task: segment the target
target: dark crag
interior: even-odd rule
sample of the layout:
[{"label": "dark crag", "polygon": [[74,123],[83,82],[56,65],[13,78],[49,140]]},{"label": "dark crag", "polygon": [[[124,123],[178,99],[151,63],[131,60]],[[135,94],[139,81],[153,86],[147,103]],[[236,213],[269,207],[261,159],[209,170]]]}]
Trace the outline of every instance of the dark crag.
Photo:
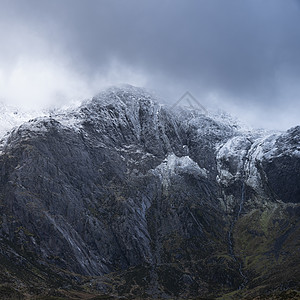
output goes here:
[{"label": "dark crag", "polygon": [[[0,156],[0,238],[1,290],[13,297],[42,294],[68,298],[102,294],[139,298],[215,298],[227,294],[237,298],[254,297],[261,294],[292,293],[299,287],[299,169],[299,127],[284,133],[271,135],[266,139],[267,133],[245,132],[238,125],[223,122],[212,116],[204,116],[200,112],[188,110],[172,110],[159,104],[144,90],[128,86],[107,90],[73,111],[32,120],[11,131]],[[228,232],[230,232],[234,256],[228,250]],[[247,274],[247,283],[241,275]],[[241,207],[241,186],[243,191]]]}]

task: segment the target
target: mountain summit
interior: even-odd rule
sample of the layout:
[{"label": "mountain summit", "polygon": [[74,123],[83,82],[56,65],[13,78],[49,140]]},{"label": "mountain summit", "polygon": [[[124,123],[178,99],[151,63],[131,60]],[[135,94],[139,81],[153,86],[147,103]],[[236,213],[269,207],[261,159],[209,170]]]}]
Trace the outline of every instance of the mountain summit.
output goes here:
[{"label": "mountain summit", "polygon": [[107,89],[77,108],[29,120],[11,130],[0,145],[0,296],[4,299],[21,299],[38,295],[68,299],[77,299],[99,295],[109,298],[166,299],[211,299],[228,295],[233,299],[263,295],[267,297],[298,295],[300,276],[300,222],[300,126],[283,133],[269,133],[258,131],[247,131],[229,119],[211,116],[198,110],[174,108],[159,104],[156,98],[143,89],[127,86]]}]

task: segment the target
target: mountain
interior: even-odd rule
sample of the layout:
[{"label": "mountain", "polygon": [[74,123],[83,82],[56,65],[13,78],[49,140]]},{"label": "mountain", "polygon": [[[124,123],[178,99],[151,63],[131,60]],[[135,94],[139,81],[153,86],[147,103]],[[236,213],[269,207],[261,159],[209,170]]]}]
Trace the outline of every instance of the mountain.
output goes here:
[{"label": "mountain", "polygon": [[130,86],[109,88],[77,108],[33,119],[14,128],[2,140],[0,146],[0,299],[161,299],[243,299],[275,299],[299,297],[300,267],[300,126],[282,132],[248,131],[227,116],[204,114],[196,110],[185,108],[172,108],[159,104],[153,95],[142,89]]}]

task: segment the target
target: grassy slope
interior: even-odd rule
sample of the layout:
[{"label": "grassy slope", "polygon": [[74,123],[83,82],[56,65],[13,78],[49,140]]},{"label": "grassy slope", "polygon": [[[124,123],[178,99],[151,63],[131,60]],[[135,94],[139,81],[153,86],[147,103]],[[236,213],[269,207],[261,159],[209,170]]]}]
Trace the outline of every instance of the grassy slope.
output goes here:
[{"label": "grassy slope", "polygon": [[237,256],[243,263],[244,272],[248,275],[249,281],[246,288],[241,291],[236,291],[223,297],[225,299],[238,299],[242,298],[257,299],[300,299],[299,285],[300,279],[300,220],[292,206],[281,203],[282,204],[271,204],[263,210],[255,209],[240,218],[237,223],[234,231],[235,251]]}]

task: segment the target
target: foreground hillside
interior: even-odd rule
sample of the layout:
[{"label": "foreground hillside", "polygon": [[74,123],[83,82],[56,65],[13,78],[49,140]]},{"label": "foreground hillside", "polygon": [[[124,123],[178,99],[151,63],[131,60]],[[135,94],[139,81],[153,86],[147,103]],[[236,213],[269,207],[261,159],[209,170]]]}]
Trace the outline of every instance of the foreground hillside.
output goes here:
[{"label": "foreground hillside", "polygon": [[295,299],[299,296],[300,262],[300,126],[283,133],[269,133],[257,131],[246,131],[230,120],[204,115],[198,111],[186,109],[171,109],[157,103],[153,96],[141,89],[129,87],[113,88],[101,93],[77,109],[31,120],[14,129],[2,139],[0,146],[0,299],[22,299],[38,297],[42,299],[84,299],[135,298],[242,299]]}]

